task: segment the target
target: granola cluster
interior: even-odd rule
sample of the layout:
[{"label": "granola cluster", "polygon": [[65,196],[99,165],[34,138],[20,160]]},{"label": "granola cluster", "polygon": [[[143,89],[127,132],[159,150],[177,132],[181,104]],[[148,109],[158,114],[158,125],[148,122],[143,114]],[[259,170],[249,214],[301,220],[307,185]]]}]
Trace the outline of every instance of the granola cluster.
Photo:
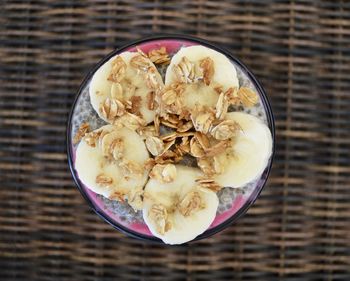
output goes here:
[{"label": "granola cluster", "polygon": [[[153,65],[168,64],[171,58],[164,47],[150,51],[147,55],[139,49],[128,65],[119,55],[114,59],[108,79],[112,84],[109,97],[100,104],[99,111],[104,118],[111,124],[118,126],[124,126],[135,131],[142,137],[151,156],[143,167],[131,161],[124,161],[124,154],[125,148],[128,144],[114,132],[97,131],[91,132],[87,122],[81,125],[73,141],[77,143],[82,139],[89,145],[93,147],[99,146],[105,159],[109,161],[115,161],[122,169],[126,177],[136,177],[143,175],[145,168],[150,170],[149,177],[163,183],[171,183],[176,179],[177,173],[175,164],[182,163],[185,157],[193,158],[204,175],[196,180],[197,186],[217,192],[223,187],[215,182],[215,177],[223,172],[224,166],[217,157],[231,148],[236,136],[242,131],[238,123],[225,117],[231,105],[242,105],[246,107],[254,106],[258,101],[258,96],[250,89],[245,87],[237,88],[231,87],[226,89],[221,85],[213,84],[212,80],[217,70],[212,59],[207,57],[195,62],[184,56],[172,69],[176,78],[174,82],[164,87],[156,80],[157,68]],[[140,110],[141,106],[141,98],[133,95],[135,88],[132,81],[125,83],[126,75],[128,66],[132,68],[143,77],[149,91],[145,98],[147,102],[147,108],[155,113],[153,122],[147,124]],[[187,87],[195,85],[202,87],[211,87],[217,95],[217,102],[215,106],[209,106],[198,104],[191,109],[183,104]],[[199,194],[193,190],[176,203],[176,207],[184,217],[188,216],[204,207]],[[150,215],[157,226],[157,231],[162,234],[172,227],[167,218],[170,211],[160,204],[154,204],[150,211]],[[104,187],[113,184],[113,179],[103,174],[99,174],[96,178],[96,184]],[[110,197],[115,200],[123,201],[125,195],[117,193]],[[128,200],[142,200],[142,194],[138,194]]]}]

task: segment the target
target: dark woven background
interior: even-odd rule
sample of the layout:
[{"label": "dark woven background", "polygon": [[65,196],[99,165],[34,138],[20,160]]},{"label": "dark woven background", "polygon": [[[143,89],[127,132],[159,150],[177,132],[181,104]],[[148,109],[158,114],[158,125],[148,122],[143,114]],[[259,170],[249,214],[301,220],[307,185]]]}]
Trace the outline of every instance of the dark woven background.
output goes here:
[{"label": "dark woven background", "polygon": [[[0,251],[0,280],[269,280],[350,280],[350,7],[350,1],[204,1],[126,1],[100,0],[74,1],[34,0],[12,1],[0,0]],[[68,169],[65,148],[66,119],[79,85],[91,66],[112,50],[130,40],[162,32],[180,33],[195,35],[227,47],[250,67],[264,86],[270,98],[275,113],[277,132],[277,152],[271,177],[260,198],[243,219],[223,232],[209,239],[185,246],[171,247],[152,245],[129,238],[113,229],[91,211],[74,185]]]}]

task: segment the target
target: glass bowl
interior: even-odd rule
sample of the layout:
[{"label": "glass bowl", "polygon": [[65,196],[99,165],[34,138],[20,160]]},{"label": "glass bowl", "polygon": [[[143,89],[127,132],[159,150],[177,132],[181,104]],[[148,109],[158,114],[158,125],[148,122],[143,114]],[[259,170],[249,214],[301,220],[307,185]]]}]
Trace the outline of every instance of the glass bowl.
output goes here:
[{"label": "glass bowl", "polygon": [[[264,120],[270,129],[272,134],[273,142],[273,152],[267,166],[259,179],[250,183],[241,189],[235,189],[227,187],[218,193],[220,202],[216,218],[208,229],[192,241],[199,240],[210,236],[222,230],[240,218],[256,200],[263,188],[269,175],[275,148],[275,132],[274,121],[271,107],[265,92],[261,85],[245,65],[236,58],[227,50],[202,39],[189,36],[179,35],[160,35],[146,38],[131,42],[112,52],[102,59],[89,73],[82,83],[75,99],[69,116],[67,128],[67,150],[69,166],[76,185],[89,205],[101,218],[120,231],[135,238],[156,242],[164,243],[159,239],[153,236],[146,225],[143,221],[141,212],[135,213],[128,205],[107,199],[89,190],[80,180],[74,167],[75,153],[76,145],[73,144],[72,140],[79,125],[83,121],[88,121],[92,129],[96,129],[106,123],[97,116],[89,101],[89,83],[96,70],[113,56],[125,51],[136,51],[136,47],[140,48],[145,52],[164,46],[171,55],[183,46],[200,45],[213,49],[225,55],[235,65],[239,79],[240,85],[251,87],[257,92],[260,98],[258,105],[247,112],[255,115]],[[159,70],[164,73],[164,68]]]}]

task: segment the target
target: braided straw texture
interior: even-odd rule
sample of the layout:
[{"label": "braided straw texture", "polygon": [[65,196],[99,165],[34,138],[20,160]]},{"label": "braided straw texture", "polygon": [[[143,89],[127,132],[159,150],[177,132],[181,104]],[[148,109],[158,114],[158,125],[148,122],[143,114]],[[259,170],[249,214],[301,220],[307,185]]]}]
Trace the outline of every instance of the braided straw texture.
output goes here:
[{"label": "braided straw texture", "polygon": [[[213,280],[350,280],[350,21],[350,2],[345,0],[238,1],[192,0],[173,1],[55,0],[2,0],[0,4],[0,280]],[[203,241],[176,247],[150,244],[126,237],[98,218],[89,208],[76,188],[69,172],[65,147],[65,133],[67,116],[80,83],[91,67],[107,53],[133,39],[164,32],[194,35],[227,47],[251,69],[264,86],[272,104],[276,120],[277,148],[272,174],[261,196],[245,217],[221,233]]]}]

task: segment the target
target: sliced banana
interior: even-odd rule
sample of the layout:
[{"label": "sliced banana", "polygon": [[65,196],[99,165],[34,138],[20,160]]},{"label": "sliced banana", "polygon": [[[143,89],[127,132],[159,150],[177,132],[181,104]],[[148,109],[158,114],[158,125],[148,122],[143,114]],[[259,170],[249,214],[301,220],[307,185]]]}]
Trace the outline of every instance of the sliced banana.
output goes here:
[{"label": "sliced banana", "polygon": [[[113,57],[101,66],[95,73],[90,83],[89,91],[91,103],[93,107],[100,117],[107,122],[113,123],[113,120],[121,116],[125,110],[122,105],[116,105],[116,101],[123,102],[125,107],[128,106],[127,102],[133,102],[138,104],[139,110],[143,119],[148,123],[152,122],[154,118],[154,110],[151,105],[154,92],[163,87],[163,82],[161,76],[152,62],[147,58],[136,52],[125,52]],[[102,111],[103,106],[106,101],[116,107],[114,115],[109,116],[109,108],[107,113]],[[114,68],[115,75],[111,77],[112,68]],[[117,63],[122,64],[118,69]],[[146,65],[145,68],[142,64]]]},{"label": "sliced banana", "polygon": [[190,111],[197,107],[207,106],[208,107],[214,108],[217,103],[221,91],[226,91],[230,88],[238,88],[239,84],[237,74],[235,67],[227,57],[220,53],[212,49],[202,46],[182,47],[172,58],[169,66],[167,69],[165,80],[165,86],[169,86],[177,82],[182,82],[186,84],[183,92],[180,96],[182,104],[186,109]]},{"label": "sliced banana", "polygon": [[142,209],[142,202],[141,197],[143,192],[143,188],[147,180],[149,171],[145,167],[145,162],[150,158],[142,138],[137,133],[127,128],[118,128],[112,125],[107,125],[86,135],[82,141],[78,145],[76,152],[75,168],[82,183],[94,192],[111,199],[115,199],[121,201],[128,200],[128,203],[135,209]]},{"label": "sliced banana", "polygon": [[223,153],[216,156],[215,159],[221,168],[222,173],[215,178],[216,182],[225,187],[242,187],[248,183],[258,178],[264,171],[267,165],[272,152],[272,137],[269,128],[259,119],[249,114],[238,112],[231,112],[226,115],[226,119],[236,121],[242,130],[234,137],[232,147]]},{"label": "sliced banana", "polygon": [[[91,190],[108,198],[122,201],[126,200],[136,210],[142,210],[144,220],[153,235],[161,239],[168,244],[181,244],[192,240],[209,228],[216,215],[219,202],[216,192],[222,187],[241,187],[261,176],[272,154],[272,137],[269,128],[259,119],[249,114],[238,112],[227,113],[230,104],[252,106],[257,103],[258,97],[254,92],[246,88],[239,89],[239,82],[235,66],[226,56],[212,49],[202,46],[182,47],[172,58],[165,75],[165,87],[160,75],[152,62],[141,52],[125,52],[110,59],[98,69],[91,80],[89,89],[91,104],[101,118],[113,125],[108,125],[85,135],[77,148],[75,166],[80,180]],[[160,162],[155,159],[149,159],[149,150],[153,156],[159,156],[165,148],[162,140],[158,138],[159,123],[180,130],[169,121],[167,125],[166,120],[177,114],[180,120],[187,119],[189,126],[184,133],[193,126],[196,131],[193,138],[188,142],[186,151],[197,158],[199,168],[171,164],[167,161]],[[154,126],[145,126],[154,121]],[[149,165],[155,165],[150,172]]]},{"label": "sliced banana", "polygon": [[[199,187],[195,180],[203,174],[198,169],[179,165],[168,164],[163,167],[153,169],[152,172],[158,173],[163,176],[163,181],[155,176],[149,180],[145,188],[143,211],[143,218],[153,235],[161,239],[168,244],[181,244],[192,240],[203,232],[210,226],[214,219],[218,208],[218,198],[215,192],[208,189]],[[170,178],[172,181],[165,180]],[[176,167],[176,172],[173,171]]]}]

